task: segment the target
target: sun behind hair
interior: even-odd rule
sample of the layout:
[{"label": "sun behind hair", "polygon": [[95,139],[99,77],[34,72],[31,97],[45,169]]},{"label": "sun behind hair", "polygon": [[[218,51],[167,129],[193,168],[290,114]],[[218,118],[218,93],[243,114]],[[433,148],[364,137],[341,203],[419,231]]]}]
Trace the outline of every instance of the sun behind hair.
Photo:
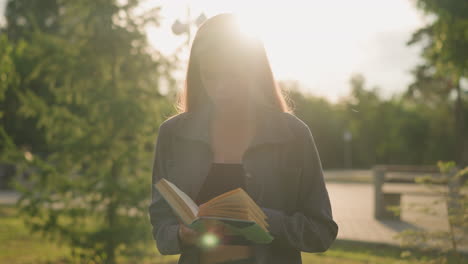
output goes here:
[{"label": "sun behind hair", "polygon": [[177,94],[177,99],[176,106],[178,113],[194,111],[205,104],[210,103],[210,99],[206,92],[200,77],[200,54],[204,54],[203,56],[217,55],[221,54],[226,63],[232,63],[233,60],[241,65],[244,73],[248,79],[250,99],[255,107],[261,107],[267,110],[293,113],[293,112],[286,102],[287,96],[275,81],[267,55],[263,44],[259,38],[248,37],[243,34],[237,16],[231,13],[222,13],[210,18],[203,23],[198,30],[191,46],[190,54],[184,89]]}]

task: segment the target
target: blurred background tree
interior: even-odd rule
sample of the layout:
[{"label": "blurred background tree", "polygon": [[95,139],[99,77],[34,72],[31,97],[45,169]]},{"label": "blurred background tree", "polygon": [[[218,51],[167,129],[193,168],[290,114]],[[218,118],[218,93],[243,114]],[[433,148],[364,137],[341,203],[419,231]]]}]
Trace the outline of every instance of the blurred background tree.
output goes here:
[{"label": "blurred background tree", "polygon": [[[427,104],[408,99],[401,93],[385,99],[380,93],[378,87],[367,88],[365,77],[361,74],[357,73],[351,76],[349,83],[351,93],[334,104],[323,98],[299,92],[299,83],[285,82],[280,82],[281,86],[287,93],[292,102],[293,108],[296,115],[309,125],[316,140],[324,168],[351,168],[346,164],[347,154],[352,160],[352,168],[369,168],[376,164],[433,165],[439,160],[452,160],[456,157],[453,151],[456,144],[454,136],[455,127],[446,101],[440,102],[446,107],[442,107],[438,104]],[[348,130],[352,136],[349,143],[351,153],[347,153],[344,135]]]},{"label": "blurred background tree", "polygon": [[56,241],[63,241],[69,244],[75,256],[100,263],[115,263],[118,255],[143,256],[148,244],[153,244],[147,210],[151,182],[150,175],[151,163],[157,131],[160,123],[174,111],[170,101],[158,92],[158,82],[160,78],[169,78],[173,64],[148,45],[144,27],[150,23],[159,24],[158,8],[147,10],[143,13],[137,8],[141,1],[85,0],[72,1],[52,0],[40,1],[16,0],[7,2],[6,12],[7,26],[2,32],[2,76],[10,81],[0,84],[1,91],[2,133],[10,136],[17,147],[14,153],[23,153],[23,156],[13,155],[11,150],[4,156],[23,157],[15,160],[22,173],[28,176],[27,182],[16,182],[16,188],[21,191],[19,206],[28,227]]},{"label": "blurred background tree", "polygon": [[425,104],[432,104],[439,108],[450,108],[453,115],[447,117],[454,120],[455,130],[455,137],[456,161],[460,167],[468,166],[468,108],[466,104],[468,96],[468,91],[463,89],[461,82],[468,77],[468,2],[464,0],[416,0],[417,7],[427,15],[431,17],[432,21],[415,32],[407,44],[411,45],[423,43],[424,47],[421,54],[424,63],[415,67],[413,73],[415,80],[408,88],[407,96]]}]

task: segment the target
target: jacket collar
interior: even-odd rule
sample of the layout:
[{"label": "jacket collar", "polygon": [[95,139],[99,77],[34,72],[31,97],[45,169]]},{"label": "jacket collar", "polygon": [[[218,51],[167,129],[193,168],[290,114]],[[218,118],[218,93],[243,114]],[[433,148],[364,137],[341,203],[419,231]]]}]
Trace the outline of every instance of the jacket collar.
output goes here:
[{"label": "jacket collar", "polygon": [[[250,143],[248,148],[258,145],[268,143],[279,143],[288,141],[293,139],[293,133],[286,120],[283,112],[276,111],[260,108],[253,114],[255,115],[254,120],[256,123],[257,128],[254,136]],[[201,141],[211,146],[211,134],[210,127],[213,115],[213,105],[210,102],[202,107],[191,112],[185,112],[185,119],[181,123],[175,133],[180,136],[189,139]]]}]

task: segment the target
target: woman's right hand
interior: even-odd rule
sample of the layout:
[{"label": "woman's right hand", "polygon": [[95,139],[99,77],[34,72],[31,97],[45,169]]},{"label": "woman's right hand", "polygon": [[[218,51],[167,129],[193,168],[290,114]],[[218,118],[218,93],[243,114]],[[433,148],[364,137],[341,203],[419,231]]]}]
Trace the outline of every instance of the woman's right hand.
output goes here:
[{"label": "woman's right hand", "polygon": [[186,245],[195,245],[198,240],[200,233],[190,228],[183,223],[179,220],[180,227],[179,230],[178,235],[181,241]]},{"label": "woman's right hand", "polygon": [[[181,241],[186,245],[195,245],[199,243],[200,243],[200,237],[204,234],[192,229],[184,224],[179,218],[179,222],[180,226],[179,230],[178,235]],[[226,233],[226,231],[223,225],[219,224],[218,225],[216,221],[205,220],[205,224],[209,232],[216,234],[221,237],[222,236]]]}]

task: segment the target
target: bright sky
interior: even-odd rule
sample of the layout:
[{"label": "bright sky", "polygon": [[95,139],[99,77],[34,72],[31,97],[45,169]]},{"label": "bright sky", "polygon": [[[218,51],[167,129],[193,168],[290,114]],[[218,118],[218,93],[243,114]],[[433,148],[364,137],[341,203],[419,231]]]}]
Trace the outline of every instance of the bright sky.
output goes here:
[{"label": "bright sky", "polygon": [[[404,90],[412,79],[408,71],[418,62],[419,47],[406,47],[405,43],[410,37],[412,32],[424,23],[419,11],[414,8],[412,0],[330,0],[326,1],[310,0],[269,1],[265,0],[250,1],[244,0],[229,1],[225,0],[196,0],[191,1],[181,0],[149,1],[151,6],[162,6],[162,19],[160,28],[148,28],[148,36],[151,44],[164,53],[170,54],[185,41],[186,36],[176,36],[171,31],[171,24],[178,18],[184,23],[187,17],[187,5],[191,8],[192,20],[202,12],[208,17],[224,12],[233,12],[238,14],[257,31],[264,42],[276,79],[295,79],[302,83],[304,91],[327,98],[332,101],[349,93],[349,79],[352,73],[359,72],[365,75],[368,86],[380,86],[385,95]],[[181,58],[186,58],[188,49],[186,49]],[[181,73],[186,70],[184,63]]]}]

